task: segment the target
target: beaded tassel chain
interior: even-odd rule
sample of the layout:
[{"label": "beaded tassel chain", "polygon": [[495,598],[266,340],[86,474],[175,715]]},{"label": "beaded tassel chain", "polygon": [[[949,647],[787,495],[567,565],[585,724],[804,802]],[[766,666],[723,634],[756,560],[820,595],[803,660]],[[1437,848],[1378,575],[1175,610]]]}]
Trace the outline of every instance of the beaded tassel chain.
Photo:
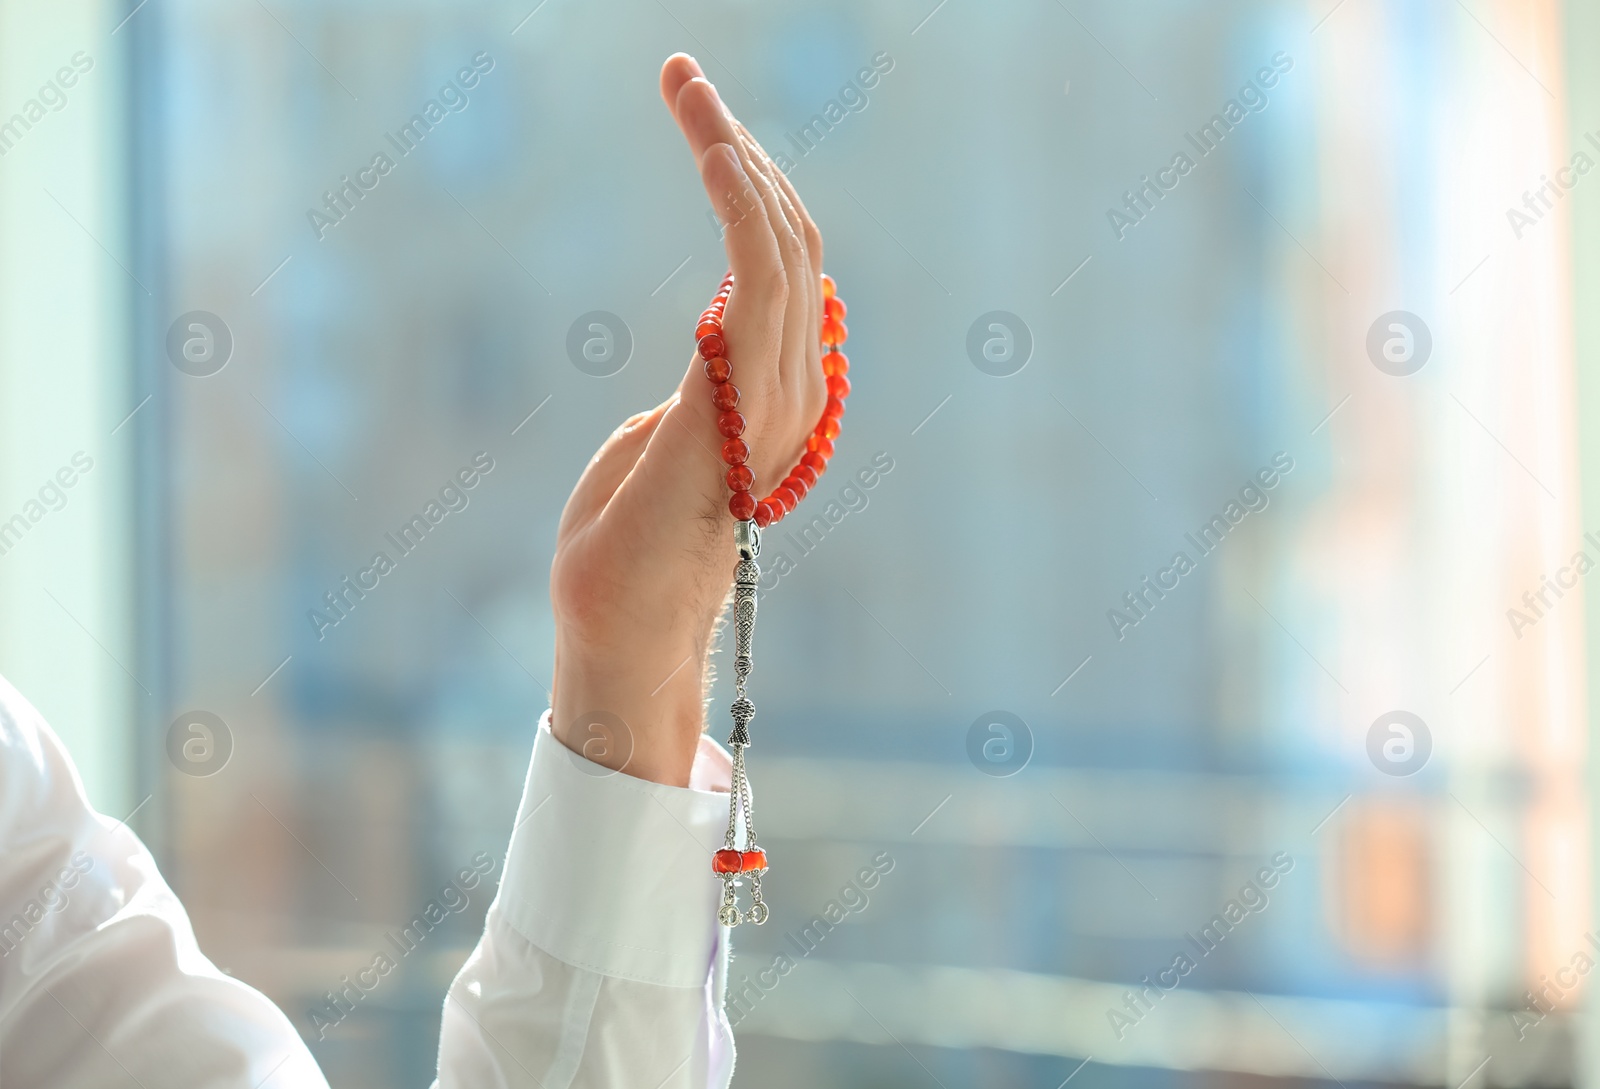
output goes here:
[{"label": "beaded tassel chain", "polygon": [[[826,470],[850,388],[847,358],[838,350],[847,337],[844,302],[836,297],[834,280],[823,274],[824,313],[821,325],[822,363],[828,391],[826,406],[798,464],[764,500],[753,498],[754,473],[749,467],[750,448],[742,438],[746,419],[737,409],[740,391],[731,383],[732,369],[722,331],[722,316],[735,279],[730,271],[695,329],[697,348],[712,386],[712,402],[719,411],[717,425],[725,440],[722,451],[735,526],[736,563],[734,596],[735,666],[736,698],[730,709],[734,725],[728,741],[732,754],[729,819],[723,848],[713,854],[712,869],[723,881],[723,900],[717,916],[723,925],[733,927],[747,920],[757,925],[767,922],[770,908],[763,902],[761,881],[768,868],[766,853],[758,845],[744,754],[751,743],[748,727],[755,710],[745,691],[752,664],[751,649],[759,575],[760,530],[780,520],[795,507]],[[752,900],[747,914],[738,908],[735,890],[742,876],[748,876]],[[742,814],[743,849],[738,848]]]}]

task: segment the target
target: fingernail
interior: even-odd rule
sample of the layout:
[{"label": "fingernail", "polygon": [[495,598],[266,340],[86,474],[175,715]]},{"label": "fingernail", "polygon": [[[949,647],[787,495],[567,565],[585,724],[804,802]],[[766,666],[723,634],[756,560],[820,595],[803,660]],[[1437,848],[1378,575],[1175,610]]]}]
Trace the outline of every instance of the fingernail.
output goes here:
[{"label": "fingernail", "polygon": [[719,105],[721,105],[726,114],[727,108],[720,96],[720,93],[712,82],[702,73],[694,78],[691,82],[698,81],[706,84],[711,89],[717,100]]}]

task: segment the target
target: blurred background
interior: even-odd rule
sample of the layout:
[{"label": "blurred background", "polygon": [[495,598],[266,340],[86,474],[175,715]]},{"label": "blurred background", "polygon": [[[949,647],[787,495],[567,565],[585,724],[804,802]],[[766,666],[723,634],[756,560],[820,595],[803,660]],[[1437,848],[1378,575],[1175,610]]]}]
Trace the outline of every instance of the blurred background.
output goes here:
[{"label": "blurred background", "polygon": [[[314,1014],[480,852],[502,859],[552,661],[547,574],[561,504],[587,458],[620,419],[665,397],[687,361],[691,325],[723,272],[718,226],[655,86],[664,56],[688,50],[785,168],[821,226],[849,314],[855,394],[831,473],[768,545],[757,678],[763,730],[752,764],[773,871],[771,925],[736,935],[737,1086],[860,1089],[1271,1085],[1600,1086],[1594,845],[1589,571],[1600,559],[1600,322],[1592,305],[1600,262],[1600,75],[1588,55],[1600,18],[1588,2],[1389,0],[780,4],[741,0],[446,2],[334,0],[0,0],[0,667],[70,744],[94,802],[150,842],[214,961],[282,1004],[339,1089],[429,1084],[443,992],[480,930],[488,887],[331,1028]],[[480,477],[413,548],[390,543],[467,466]],[[380,550],[397,562],[373,590],[347,589]]]}]

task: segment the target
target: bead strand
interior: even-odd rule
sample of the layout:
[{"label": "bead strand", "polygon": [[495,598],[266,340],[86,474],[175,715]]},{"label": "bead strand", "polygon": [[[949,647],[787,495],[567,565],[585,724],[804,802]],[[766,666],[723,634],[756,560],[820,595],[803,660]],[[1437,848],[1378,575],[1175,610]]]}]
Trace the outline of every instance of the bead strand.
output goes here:
[{"label": "bead strand", "polygon": [[696,325],[696,347],[704,363],[706,376],[712,384],[712,403],[718,411],[717,427],[724,440],[721,456],[728,467],[725,480],[730,490],[729,511],[737,520],[753,520],[762,528],[779,521],[796,507],[825,471],[832,454],[851,387],[848,377],[849,361],[839,349],[849,334],[844,322],[847,310],[832,278],[823,273],[821,280],[825,303],[819,338],[823,347],[822,367],[829,394],[821,417],[806,443],[806,450],[790,473],[763,500],[754,498],[755,475],[749,467],[750,447],[742,437],[747,422],[738,408],[740,392],[732,382],[732,366],[728,358],[721,320],[735,280],[730,270]]}]

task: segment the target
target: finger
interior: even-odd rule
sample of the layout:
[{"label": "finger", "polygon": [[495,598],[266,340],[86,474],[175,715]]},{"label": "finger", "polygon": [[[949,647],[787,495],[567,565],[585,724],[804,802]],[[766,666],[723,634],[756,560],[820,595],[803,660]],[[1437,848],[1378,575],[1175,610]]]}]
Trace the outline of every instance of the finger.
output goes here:
[{"label": "finger", "polygon": [[[704,79],[703,71],[693,57],[677,52],[664,63],[661,76],[661,94],[690,140],[692,149],[698,159],[712,142],[730,142],[729,134],[713,112],[692,118],[687,124],[679,115],[678,97],[685,85],[695,78]],[[740,139],[742,157],[748,171],[753,163],[758,164],[767,180],[781,184],[790,204],[782,210],[791,229],[807,248],[807,255],[813,268],[820,272],[821,238],[795,193],[770,158],[744,127],[728,113],[723,106],[723,116]],[[719,95],[715,104],[722,106]]]},{"label": "finger", "polygon": [[678,95],[683,85],[693,78],[704,77],[703,71],[693,57],[685,53],[680,52],[672,55],[663,64],[660,79],[660,89],[663,100],[676,119]]},{"label": "finger", "polygon": [[731,117],[711,84],[698,76],[684,84],[679,93],[677,116],[679,124],[698,161],[702,161],[708,149],[717,144],[728,144],[739,157],[739,165],[765,209],[770,229],[777,232],[787,226],[768,178],[740,148],[742,141]]},{"label": "finger", "polygon": [[[703,184],[717,214],[725,225],[724,246],[737,284],[748,284],[752,288],[743,301],[748,305],[752,295],[782,284],[784,271],[777,237],[770,223],[766,207],[733,147],[725,142],[711,145],[702,158],[701,171]],[[730,310],[740,294],[736,289],[729,301]],[[778,314],[768,314],[769,320]]]},{"label": "finger", "polygon": [[[797,214],[800,225],[800,233],[806,248],[813,279],[807,284],[807,293],[813,304],[810,329],[819,332],[822,313],[821,273],[825,272],[823,239],[820,231],[787,176],[774,166],[778,184]],[[813,359],[820,367],[820,337],[810,336],[808,342]],[[741,133],[755,142],[738,120],[734,122]]]},{"label": "finger", "polygon": [[[735,274],[748,290],[736,286],[728,308],[728,327],[738,339],[737,317],[756,295],[762,297],[763,309],[759,319],[781,327],[783,308],[767,313],[764,305],[775,300],[781,303],[787,292],[786,264],[779,232],[788,230],[770,184],[738,151],[739,136],[713,87],[702,78],[693,78],[680,89],[677,118],[688,142],[699,159],[703,178],[715,209],[726,228],[724,239]],[[774,354],[767,380],[778,382],[777,358]],[[773,337],[774,351],[782,344]]]},{"label": "finger", "polygon": [[703,79],[697,78],[690,81],[680,90],[678,116],[680,125],[698,157],[713,143],[725,143],[734,148],[739,157],[741,167],[752,182],[765,208],[771,228],[777,235],[787,271],[791,257],[785,249],[788,227],[775,186],[756,158],[745,149],[734,120],[711,84]]},{"label": "finger", "polygon": [[680,126],[697,156],[703,155],[706,148],[716,143],[726,143],[738,152],[741,167],[754,185],[765,208],[770,226],[777,238],[785,272],[790,276],[798,275],[801,244],[783,212],[781,194],[761,163],[764,156],[755,154],[746,149],[735,122],[711,84],[701,77],[687,82],[680,90],[678,102],[678,118]]},{"label": "finger", "polygon": [[820,414],[821,401],[813,398],[815,405],[805,404],[807,392],[820,393],[820,345],[819,334],[821,317],[820,266],[812,257],[805,233],[808,220],[781,171],[745,127],[734,118],[734,124],[748,157],[756,162],[773,187],[792,239],[794,272],[785,319],[785,349],[780,375],[790,396],[801,399],[801,409],[815,407]]},{"label": "finger", "polygon": [[729,141],[738,151],[742,167],[757,184],[772,229],[777,239],[786,281],[790,288],[783,318],[783,336],[776,375],[783,401],[772,399],[760,406],[779,419],[794,412],[785,402],[802,393],[807,357],[807,324],[808,310],[803,285],[811,278],[797,214],[783,206],[788,203],[776,181],[778,169],[748,134],[742,134],[739,126],[708,82],[702,85],[710,92],[711,104],[722,114],[720,118],[696,117],[683,105],[693,92],[695,97],[702,97],[700,82],[691,81],[680,96],[681,123],[696,125],[714,125],[718,133],[732,132]]},{"label": "finger", "polygon": [[675,398],[671,398],[654,408],[631,417],[609,436],[586,467],[563,512],[558,537],[572,529],[587,524],[608,502],[632,469]]},{"label": "finger", "polygon": [[[734,277],[734,289],[726,307],[723,335],[728,343],[728,358],[734,361],[734,383],[745,393],[739,409],[749,422],[752,405],[772,404],[779,389],[779,356],[782,352],[782,322],[789,292],[780,253],[765,208],[736,153],[728,144],[712,144],[701,162],[701,178],[718,217],[726,224],[722,239]],[[698,361],[690,361],[690,371],[683,380],[683,391],[694,405],[711,405],[706,395],[706,375]],[[707,432],[715,434],[715,414],[707,414]]]},{"label": "finger", "polygon": [[730,117],[711,83],[702,76],[688,79],[679,87],[674,115],[697,163],[709,147],[717,143],[738,144],[739,139]]},{"label": "finger", "polygon": [[[787,176],[774,163],[774,170],[778,184],[798,215],[801,227],[800,233],[806,247],[811,267],[818,277],[814,292],[817,298],[821,298],[820,275],[825,269],[823,262],[823,241],[821,233]],[[764,149],[748,132],[741,123],[735,120],[735,127],[765,155]]]}]

